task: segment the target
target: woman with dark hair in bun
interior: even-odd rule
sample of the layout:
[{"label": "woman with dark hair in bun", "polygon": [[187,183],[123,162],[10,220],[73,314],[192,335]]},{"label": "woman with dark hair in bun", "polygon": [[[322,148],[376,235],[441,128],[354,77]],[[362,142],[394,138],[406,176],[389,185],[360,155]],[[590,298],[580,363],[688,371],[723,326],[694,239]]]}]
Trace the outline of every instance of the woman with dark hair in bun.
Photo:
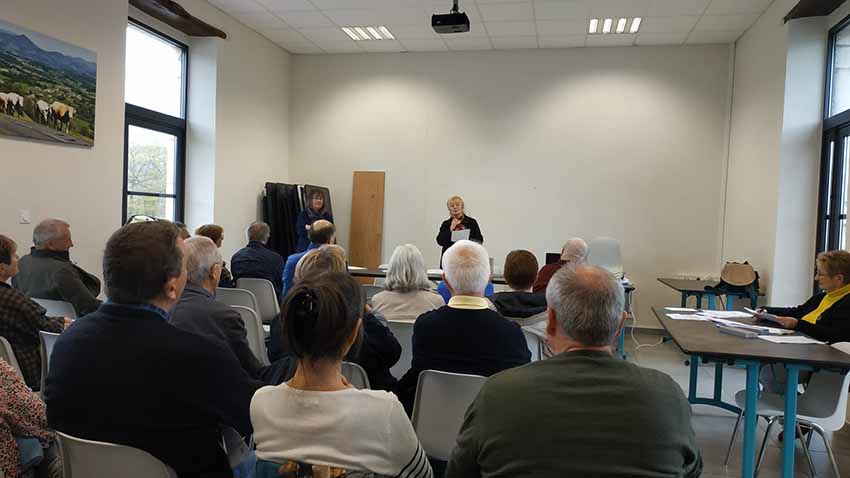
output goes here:
[{"label": "woman with dark hair in bun", "polygon": [[428,461],[401,404],[393,394],[383,391],[354,389],[341,373],[343,358],[360,343],[365,296],[359,284],[346,273],[330,273],[302,281],[287,294],[282,310],[284,339],[298,360],[297,370],[292,379],[280,385],[261,388],[254,396],[250,408],[258,459],[258,476],[280,476],[281,471],[313,468],[314,477],[321,467],[337,476],[343,471],[365,471],[380,475],[416,478],[429,478],[433,475]]}]

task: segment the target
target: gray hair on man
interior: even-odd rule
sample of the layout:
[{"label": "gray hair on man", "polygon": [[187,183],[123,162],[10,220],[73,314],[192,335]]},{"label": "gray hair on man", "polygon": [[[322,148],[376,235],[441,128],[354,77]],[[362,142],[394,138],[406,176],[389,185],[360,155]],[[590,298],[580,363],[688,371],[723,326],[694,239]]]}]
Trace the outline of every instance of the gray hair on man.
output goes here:
[{"label": "gray hair on man", "polygon": [[212,271],[216,264],[222,264],[223,260],[219,249],[212,240],[204,236],[195,236],[185,241],[185,250],[187,257],[187,282],[193,285],[202,286],[212,275]]},{"label": "gray hair on man", "polygon": [[254,222],[247,228],[246,233],[247,239],[250,241],[256,241],[266,243],[270,236],[270,228],[268,224],[264,222]]},{"label": "gray hair on man", "polygon": [[561,258],[560,259],[570,261],[576,265],[585,263],[589,249],[587,244],[583,239],[576,237],[567,240],[562,249]]},{"label": "gray hair on man", "polygon": [[424,258],[420,250],[414,244],[404,244],[396,247],[391,257],[384,287],[386,290],[404,293],[420,290],[427,290],[431,288],[431,284],[428,278]]},{"label": "gray hair on man", "polygon": [[460,240],[450,247],[443,256],[443,268],[445,278],[455,295],[481,295],[485,289],[490,279],[490,269],[488,252],[481,244],[468,240]]},{"label": "gray hair on man", "polygon": [[575,341],[588,346],[602,346],[611,345],[619,329],[624,309],[624,290],[622,284],[609,272],[599,267],[583,265],[575,269],[563,268],[556,273],[548,284],[546,295],[548,306],[554,311],[555,317],[564,334]]},{"label": "gray hair on man", "polygon": [[44,220],[37,224],[33,231],[33,244],[37,249],[41,249],[45,247],[49,241],[53,240],[60,239],[64,236],[66,229],[71,226],[65,221],[58,219],[49,218]]}]

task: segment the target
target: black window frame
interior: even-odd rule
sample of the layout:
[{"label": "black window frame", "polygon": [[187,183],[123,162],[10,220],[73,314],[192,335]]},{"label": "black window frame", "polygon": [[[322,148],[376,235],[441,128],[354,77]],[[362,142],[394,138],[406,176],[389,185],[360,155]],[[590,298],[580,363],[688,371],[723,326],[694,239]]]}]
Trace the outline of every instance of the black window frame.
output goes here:
[{"label": "black window frame", "polygon": [[[181,49],[183,53],[183,65],[181,89],[181,117],[176,117],[125,102],[124,154],[123,171],[122,204],[122,224],[128,220],[128,199],[132,196],[167,198],[174,199],[175,204],[174,215],[174,221],[184,221],[185,213],[185,182],[187,122],[186,118],[188,90],[188,75],[189,49],[187,45],[132,18],[128,18],[128,24],[145,31]],[[129,132],[131,125],[175,136],[177,140],[176,154],[174,194],[128,191],[129,141]]]}]

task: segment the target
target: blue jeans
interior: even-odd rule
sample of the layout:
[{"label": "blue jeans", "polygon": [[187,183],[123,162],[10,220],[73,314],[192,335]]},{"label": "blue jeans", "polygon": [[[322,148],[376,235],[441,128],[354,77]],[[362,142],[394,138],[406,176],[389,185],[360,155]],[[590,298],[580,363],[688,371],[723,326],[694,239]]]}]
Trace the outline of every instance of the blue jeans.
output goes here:
[{"label": "blue jeans", "polygon": [[40,441],[36,438],[24,437],[15,437],[18,447],[18,463],[20,471],[25,471],[40,464],[44,457],[44,452]]}]

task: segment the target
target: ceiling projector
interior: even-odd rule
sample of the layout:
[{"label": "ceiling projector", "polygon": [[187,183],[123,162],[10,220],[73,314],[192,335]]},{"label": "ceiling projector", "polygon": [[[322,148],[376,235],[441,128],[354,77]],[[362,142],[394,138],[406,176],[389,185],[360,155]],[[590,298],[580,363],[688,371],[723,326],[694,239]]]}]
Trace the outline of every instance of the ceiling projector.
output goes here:
[{"label": "ceiling projector", "polygon": [[454,0],[451,12],[447,14],[432,14],[432,27],[436,33],[441,34],[462,33],[470,31],[470,22],[467,14],[459,11],[458,0]]}]

